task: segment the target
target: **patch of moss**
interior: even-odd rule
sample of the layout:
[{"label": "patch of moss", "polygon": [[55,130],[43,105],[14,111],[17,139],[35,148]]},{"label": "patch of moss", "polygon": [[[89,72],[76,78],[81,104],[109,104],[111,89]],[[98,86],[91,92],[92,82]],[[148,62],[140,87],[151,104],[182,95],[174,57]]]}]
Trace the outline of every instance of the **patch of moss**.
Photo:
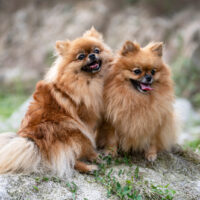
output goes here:
[{"label": "patch of moss", "polygon": [[[95,180],[98,183],[103,185],[107,191],[107,198],[116,198],[122,200],[131,199],[133,200],[152,199],[172,200],[176,192],[175,190],[170,188],[169,184],[163,185],[159,185],[151,181],[145,180],[143,174],[140,170],[139,166],[133,162],[132,155],[128,154],[120,153],[117,158],[113,158],[110,156],[101,157],[103,162],[99,165],[99,170],[94,172]],[[123,170],[115,167],[116,165],[121,166],[125,164],[126,168],[123,167]]]},{"label": "patch of moss", "polygon": [[191,141],[185,144],[185,147],[190,147],[193,151],[200,152],[200,139],[196,139],[196,140]]}]

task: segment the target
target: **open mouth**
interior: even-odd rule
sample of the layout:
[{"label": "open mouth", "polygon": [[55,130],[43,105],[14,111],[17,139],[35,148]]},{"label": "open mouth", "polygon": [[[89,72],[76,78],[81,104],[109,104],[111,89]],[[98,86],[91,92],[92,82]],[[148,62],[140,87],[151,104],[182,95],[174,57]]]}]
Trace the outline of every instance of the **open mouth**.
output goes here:
[{"label": "open mouth", "polygon": [[131,79],[130,80],[131,82],[134,87],[140,92],[145,93],[149,91],[153,90],[153,87],[152,89],[151,84],[145,83]]},{"label": "open mouth", "polygon": [[101,60],[97,60],[92,62],[91,62],[81,68],[81,70],[86,71],[84,72],[89,72],[94,73],[99,72],[101,70],[101,66],[102,62]]}]

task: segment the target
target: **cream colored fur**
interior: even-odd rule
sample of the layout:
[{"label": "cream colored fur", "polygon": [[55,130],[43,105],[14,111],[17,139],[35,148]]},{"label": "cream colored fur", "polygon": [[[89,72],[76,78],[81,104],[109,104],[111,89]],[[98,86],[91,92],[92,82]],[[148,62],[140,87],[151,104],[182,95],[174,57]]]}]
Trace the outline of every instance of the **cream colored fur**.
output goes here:
[{"label": "cream colored fur", "polygon": [[[107,104],[107,118],[111,119],[117,130],[121,145],[124,150],[127,151],[131,148],[137,150],[141,150],[148,149],[150,142],[160,126],[162,126],[161,133],[159,133],[162,144],[165,149],[170,149],[172,142],[173,144],[176,140],[176,124],[173,113],[172,101],[165,96],[161,97],[159,94],[155,94],[155,98],[158,97],[160,103],[158,106],[156,99],[149,105],[149,98],[141,98],[131,91],[126,93],[126,96],[119,96],[120,92],[120,88],[109,88],[109,94],[113,97],[111,101]],[[159,105],[159,110],[157,109]],[[126,89],[129,90],[129,88]]]},{"label": "cream colored fur", "polygon": [[[105,82],[104,98],[106,118],[110,122],[117,132],[119,146],[125,151],[133,150],[138,151],[144,151],[148,160],[153,161],[156,159],[157,153],[162,150],[168,150],[176,143],[177,137],[177,121],[174,114],[174,110],[173,106],[174,100],[173,82],[171,78],[170,68],[162,61],[162,43],[152,43],[143,48],[136,44],[130,41],[127,41],[117,57]],[[149,74],[153,77],[152,90],[145,93],[145,94],[138,90],[136,84],[140,84],[145,74]],[[141,73],[139,75],[133,72],[135,69],[139,69]],[[153,75],[152,70],[156,71]]]},{"label": "cream colored fur", "polygon": [[80,152],[80,147],[76,145],[76,144],[72,142],[72,147],[64,144],[59,143],[55,152],[55,149],[50,149],[52,157],[52,162],[46,162],[42,157],[36,145],[30,140],[26,138],[20,137],[15,133],[2,133],[0,136],[0,174],[7,173],[12,173],[23,172],[27,173],[34,172],[41,172],[50,171],[51,174],[57,175],[61,177],[64,175],[68,177],[72,174],[72,170],[74,166],[75,162],[75,158]]},{"label": "cream colored fur", "polygon": [[10,172],[20,172],[23,168],[23,171],[28,172],[33,171],[37,171],[40,163],[41,157],[40,153],[39,153],[38,149],[34,143],[26,138],[23,138],[18,136],[14,133],[2,133],[4,134],[0,134],[0,174]]}]

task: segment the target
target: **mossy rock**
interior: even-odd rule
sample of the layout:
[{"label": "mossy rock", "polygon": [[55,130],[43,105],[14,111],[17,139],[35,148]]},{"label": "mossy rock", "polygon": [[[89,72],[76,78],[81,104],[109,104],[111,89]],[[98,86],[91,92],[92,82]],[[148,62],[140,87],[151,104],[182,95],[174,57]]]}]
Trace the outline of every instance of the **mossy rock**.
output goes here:
[{"label": "mossy rock", "polygon": [[158,159],[153,164],[144,159],[144,155],[140,154],[135,154],[129,155],[121,154],[115,159],[109,156],[105,157],[102,157],[102,163],[99,165],[100,169],[92,174],[81,174],[75,171],[72,177],[62,178],[51,177],[47,175],[38,174],[22,175],[24,174],[10,175],[0,175],[0,199],[6,200],[9,199],[25,199],[38,200],[42,199],[51,200],[78,199],[82,200],[123,199],[164,199],[191,200],[200,199],[200,156],[189,150],[183,150],[178,144],[171,153],[164,152],[159,154]]}]

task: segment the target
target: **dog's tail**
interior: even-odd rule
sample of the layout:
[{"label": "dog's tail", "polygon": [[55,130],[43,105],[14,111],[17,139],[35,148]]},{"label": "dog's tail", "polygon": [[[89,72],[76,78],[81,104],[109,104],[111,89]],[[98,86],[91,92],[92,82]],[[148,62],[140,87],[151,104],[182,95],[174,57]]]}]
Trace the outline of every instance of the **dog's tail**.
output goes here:
[{"label": "dog's tail", "polygon": [[38,148],[33,141],[29,140],[28,138],[24,138],[19,136],[15,133],[2,133],[4,134],[0,134],[0,174],[6,173],[21,172],[28,172],[37,171],[40,164],[41,158],[41,156]]}]

